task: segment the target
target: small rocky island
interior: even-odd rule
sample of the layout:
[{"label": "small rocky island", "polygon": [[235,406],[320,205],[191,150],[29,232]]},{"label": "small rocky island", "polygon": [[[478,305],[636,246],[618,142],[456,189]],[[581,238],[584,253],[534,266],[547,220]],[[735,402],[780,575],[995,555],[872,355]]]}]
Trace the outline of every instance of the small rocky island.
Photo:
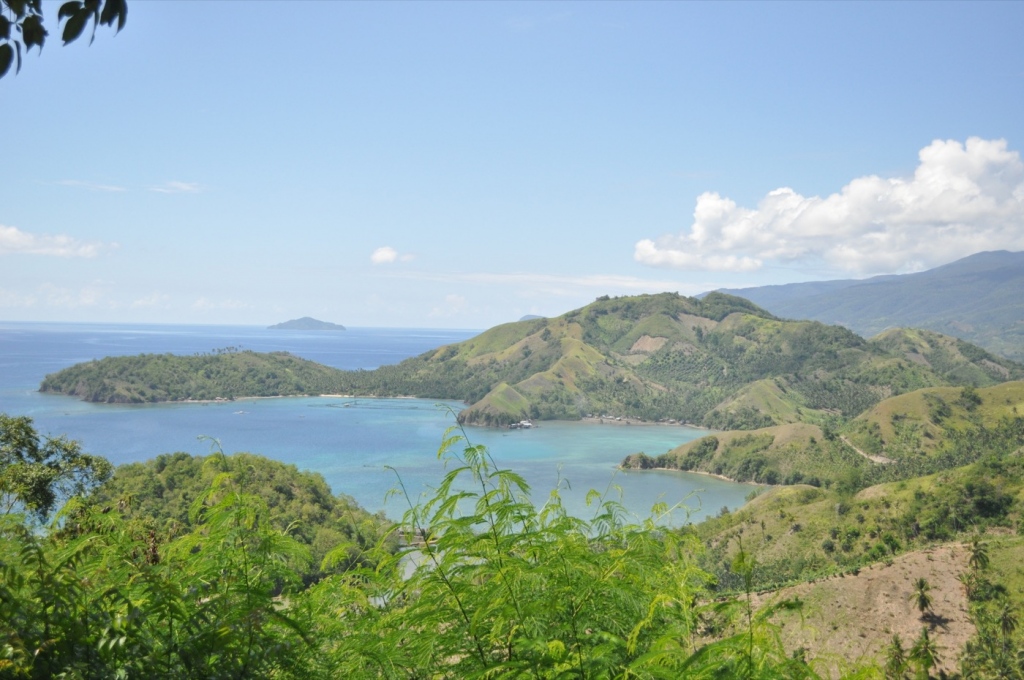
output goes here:
[{"label": "small rocky island", "polygon": [[292,320],[276,324],[268,327],[269,329],[280,330],[324,331],[343,331],[347,329],[342,325],[318,320],[310,317],[304,317]]}]

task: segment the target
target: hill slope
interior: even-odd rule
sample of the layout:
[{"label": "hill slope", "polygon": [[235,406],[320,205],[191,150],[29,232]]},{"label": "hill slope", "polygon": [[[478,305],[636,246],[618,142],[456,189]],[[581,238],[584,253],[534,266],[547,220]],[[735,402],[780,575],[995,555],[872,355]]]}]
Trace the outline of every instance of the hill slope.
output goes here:
[{"label": "hill slope", "polygon": [[891,327],[910,327],[925,328],[960,338],[1012,359],[1024,362],[1024,298],[1019,294],[1024,288],[1024,252],[995,251],[979,253],[931,270],[908,275],[884,276],[863,280],[845,280],[803,283],[721,291],[745,297],[781,317],[807,319],[841,324],[864,336],[871,336]]},{"label": "hill slope", "polygon": [[393,366],[347,374],[344,392],[379,395],[408,394],[465,400],[472,405],[460,414],[464,423],[503,424],[527,418],[575,419],[588,414],[611,414],[655,420],[674,419],[720,429],[748,429],[842,414],[851,418],[886,397],[924,387],[944,385],[988,385],[1012,378],[1024,378],[1024,367],[970,345],[934,333],[901,331],[871,343],[846,329],[807,321],[783,321],[744,299],[718,293],[700,299],[664,294],[602,299],[557,318],[532,320],[500,325],[462,343],[446,346]]}]

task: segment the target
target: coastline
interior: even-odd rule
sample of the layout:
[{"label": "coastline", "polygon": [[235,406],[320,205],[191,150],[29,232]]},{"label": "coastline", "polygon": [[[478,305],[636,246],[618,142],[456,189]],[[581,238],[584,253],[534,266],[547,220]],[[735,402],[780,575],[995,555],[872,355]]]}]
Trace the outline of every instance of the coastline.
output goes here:
[{"label": "coastline", "polygon": [[771,488],[783,485],[774,485],[759,483],[751,481],[740,481],[720,474],[699,470],[684,470],[677,468],[658,467],[648,468],[629,468],[618,465],[619,469],[624,471],[631,472],[665,471],[692,474],[702,475],[737,484],[741,484],[758,487]]},{"label": "coastline", "polygon": [[622,426],[632,425],[641,426],[654,426],[685,427],[689,429],[702,430],[712,433],[712,430],[703,426],[681,422],[650,421],[627,417],[618,419],[610,418],[604,418],[597,416],[583,417],[576,421],[570,422],[582,422],[590,424]]}]

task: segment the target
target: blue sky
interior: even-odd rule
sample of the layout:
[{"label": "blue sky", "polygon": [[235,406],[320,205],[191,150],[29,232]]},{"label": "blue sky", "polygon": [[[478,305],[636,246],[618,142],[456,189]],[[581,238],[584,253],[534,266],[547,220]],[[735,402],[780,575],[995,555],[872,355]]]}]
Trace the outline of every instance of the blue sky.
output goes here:
[{"label": "blue sky", "polygon": [[548,3],[160,2],[129,0],[128,24],[120,35],[101,27],[94,42],[59,46],[55,4],[45,5],[51,43],[25,60],[20,74],[0,80],[5,126],[0,162],[0,320],[260,324],[308,315],[348,325],[483,328],[528,314],[558,315],[599,297],[670,290],[689,295],[715,288],[917,271],[986,249],[1024,250],[1024,52],[1019,39],[1024,3]]}]

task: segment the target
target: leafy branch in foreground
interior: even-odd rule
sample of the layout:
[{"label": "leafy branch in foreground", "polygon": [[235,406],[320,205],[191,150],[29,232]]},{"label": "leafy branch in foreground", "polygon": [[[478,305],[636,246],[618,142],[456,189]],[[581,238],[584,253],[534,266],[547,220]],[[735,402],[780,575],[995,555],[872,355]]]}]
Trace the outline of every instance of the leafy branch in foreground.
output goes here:
[{"label": "leafy branch in foreground", "polygon": [[[35,46],[41,51],[49,32],[45,29],[41,0],[0,0],[0,78],[5,77],[13,63],[16,73],[21,71],[22,49],[27,53]],[[58,11],[58,21],[64,20],[61,36],[64,46],[80,37],[91,22],[92,26],[91,43],[94,38],[97,25],[112,26],[117,23],[117,33],[125,26],[127,14],[127,0],[71,0],[62,4]]]}]

